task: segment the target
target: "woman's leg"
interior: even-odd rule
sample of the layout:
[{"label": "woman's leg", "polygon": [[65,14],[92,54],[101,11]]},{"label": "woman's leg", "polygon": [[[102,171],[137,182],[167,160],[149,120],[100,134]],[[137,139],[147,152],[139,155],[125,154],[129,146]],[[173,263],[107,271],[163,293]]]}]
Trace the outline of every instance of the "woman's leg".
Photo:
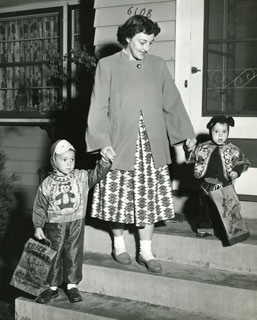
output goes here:
[{"label": "woman's leg", "polygon": [[113,243],[114,249],[112,254],[115,260],[119,263],[124,264],[126,265],[131,263],[131,260],[126,250],[126,248],[123,235],[124,231],[124,224],[121,223],[111,222],[110,225],[113,235]]},{"label": "woman's leg", "polygon": [[154,257],[152,253],[151,245],[152,241],[154,226],[154,224],[149,224],[151,225],[147,225],[143,228],[138,228],[140,244],[140,250],[139,254],[143,257],[144,260],[148,261],[152,259],[154,259]]},{"label": "woman's leg", "polygon": [[139,236],[140,240],[152,240],[154,227],[154,224],[148,224],[150,225],[145,225],[145,227],[143,228],[138,228]]},{"label": "woman's leg", "polygon": [[140,243],[140,250],[138,260],[139,263],[146,266],[147,269],[152,272],[159,273],[163,270],[160,263],[156,261],[152,253],[152,249],[151,247],[154,228],[154,224],[149,224],[151,225],[147,225],[143,228],[138,228]]},{"label": "woman's leg", "polygon": [[124,229],[124,225],[123,223],[111,222],[110,223],[111,229],[114,236],[119,237],[119,236],[123,236]]}]

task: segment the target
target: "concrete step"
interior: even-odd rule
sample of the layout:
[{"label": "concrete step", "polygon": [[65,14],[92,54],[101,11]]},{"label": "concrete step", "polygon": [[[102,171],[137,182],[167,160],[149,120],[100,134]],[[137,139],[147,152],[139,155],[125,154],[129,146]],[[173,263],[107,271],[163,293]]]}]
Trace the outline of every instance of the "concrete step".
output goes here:
[{"label": "concrete step", "polygon": [[44,320],[70,320],[74,319],[79,320],[101,320],[105,319],[130,320],[136,319],[139,320],[222,320],[215,317],[207,317],[203,315],[184,312],[178,310],[125,299],[87,293],[82,293],[83,301],[79,303],[72,304],[67,302],[67,298],[62,290],[59,296],[48,304],[46,305],[41,305],[30,300],[29,299],[21,298],[16,299],[15,303],[17,319]]},{"label": "concrete step", "polygon": [[[240,201],[241,207],[241,214],[243,218],[248,219],[256,219],[257,215],[257,202],[251,201]],[[175,196],[177,195],[173,196],[174,200],[174,202],[175,212],[178,214],[183,214],[185,210],[185,208],[188,204],[189,200],[188,196]]]},{"label": "concrete step", "polygon": [[[196,237],[189,225],[183,218],[183,216],[178,216],[166,225],[162,223],[156,224],[152,245],[153,251],[157,259],[164,261],[185,264],[189,264],[193,266],[206,267],[213,269],[223,270],[257,275],[257,219],[245,219],[250,232],[250,237],[246,240],[229,247],[223,247],[221,242],[214,236],[203,238]],[[84,245],[85,251],[106,254],[110,254],[112,250],[112,243],[109,231],[109,223],[91,218],[85,228],[85,241]],[[134,228],[126,229],[124,234],[127,250],[132,257],[136,256],[138,249],[138,238]]]},{"label": "concrete step", "polygon": [[154,274],[147,271],[145,267],[141,266],[134,261],[128,266],[121,266],[112,259],[110,255],[97,254],[93,253],[86,253],[83,268],[84,280],[79,284],[82,291],[127,299],[161,306],[171,308],[175,308],[184,312],[202,314],[208,317],[213,317],[222,318],[230,320],[256,320],[257,312],[257,275],[249,275],[212,269],[168,262],[162,262],[163,270],[162,274]]}]

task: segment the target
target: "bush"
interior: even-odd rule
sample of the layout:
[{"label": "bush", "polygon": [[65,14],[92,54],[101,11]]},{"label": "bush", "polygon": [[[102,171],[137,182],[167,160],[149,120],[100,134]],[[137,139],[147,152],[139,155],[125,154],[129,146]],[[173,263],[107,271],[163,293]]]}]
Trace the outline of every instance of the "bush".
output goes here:
[{"label": "bush", "polygon": [[1,150],[0,151],[0,222],[1,220],[0,229],[0,239],[4,238],[8,230],[8,228],[12,211],[14,210],[16,206],[15,187],[13,183],[18,178],[13,174],[9,176],[4,171],[5,167],[5,163],[7,159],[5,155],[3,154]]}]

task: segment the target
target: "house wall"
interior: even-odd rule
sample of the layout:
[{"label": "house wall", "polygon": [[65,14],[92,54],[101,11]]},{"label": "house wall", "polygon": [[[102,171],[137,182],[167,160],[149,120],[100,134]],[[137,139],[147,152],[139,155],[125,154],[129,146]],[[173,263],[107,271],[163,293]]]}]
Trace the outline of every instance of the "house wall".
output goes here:
[{"label": "house wall", "polygon": [[[31,212],[35,196],[39,183],[39,178],[38,169],[47,164],[49,160],[49,149],[52,140],[45,128],[51,128],[47,122],[43,124],[38,121],[38,125],[25,125],[26,121],[23,119],[12,119],[8,125],[8,119],[0,119],[0,148],[7,157],[5,172],[8,174],[15,174],[18,179],[15,183],[18,202],[18,210],[26,212]],[[59,6],[63,6],[65,13],[67,5],[77,4],[78,1],[57,1],[27,0],[0,0],[0,8],[1,12],[10,12],[43,8]],[[67,52],[67,22],[66,17],[64,14],[63,27],[64,33],[63,52]],[[41,124],[45,127],[40,127]]]},{"label": "house wall", "polygon": [[150,18],[158,23],[161,29],[161,33],[156,38],[151,50],[151,54],[157,55],[163,57],[167,62],[168,67],[173,77],[175,76],[175,44],[176,22],[176,1],[150,0],[95,0],[95,20],[94,24],[95,30],[95,37],[94,44],[96,47],[96,51],[102,50],[106,47],[117,46],[116,34],[118,26],[122,24],[130,17],[135,14],[142,14]]},{"label": "house wall", "polygon": [[0,148],[7,157],[5,172],[10,175],[14,173],[17,177],[17,181],[15,181],[19,210],[28,209],[32,208],[33,202],[39,182],[39,178],[38,169],[47,164],[49,160],[49,148],[51,141],[46,130],[44,130],[39,127],[21,126],[12,125],[10,126],[0,126]]}]

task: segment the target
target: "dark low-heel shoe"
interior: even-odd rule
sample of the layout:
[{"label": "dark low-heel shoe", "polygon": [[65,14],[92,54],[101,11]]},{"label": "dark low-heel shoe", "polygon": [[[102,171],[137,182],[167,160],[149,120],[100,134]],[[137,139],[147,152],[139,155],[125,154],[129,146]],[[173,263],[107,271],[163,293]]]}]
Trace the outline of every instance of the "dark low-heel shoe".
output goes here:
[{"label": "dark low-heel shoe", "polygon": [[115,261],[123,265],[128,265],[132,263],[130,262],[132,262],[130,257],[128,253],[126,252],[124,252],[118,255],[117,256],[113,250],[112,255]]},{"label": "dark low-heel shoe", "polygon": [[74,288],[70,289],[66,291],[68,298],[71,303],[79,302],[83,300],[81,295],[78,289],[79,288]]},{"label": "dark low-heel shoe", "polygon": [[144,258],[140,255],[139,255],[137,260],[140,265],[144,265],[148,270],[154,273],[161,273],[162,271],[162,267],[160,263],[154,259],[151,259],[147,261],[143,259]]},{"label": "dark low-heel shoe", "polygon": [[50,288],[46,290],[39,295],[35,300],[37,303],[45,304],[49,302],[50,302],[51,299],[55,298],[59,295],[58,290],[59,289],[55,290],[51,290]]}]

